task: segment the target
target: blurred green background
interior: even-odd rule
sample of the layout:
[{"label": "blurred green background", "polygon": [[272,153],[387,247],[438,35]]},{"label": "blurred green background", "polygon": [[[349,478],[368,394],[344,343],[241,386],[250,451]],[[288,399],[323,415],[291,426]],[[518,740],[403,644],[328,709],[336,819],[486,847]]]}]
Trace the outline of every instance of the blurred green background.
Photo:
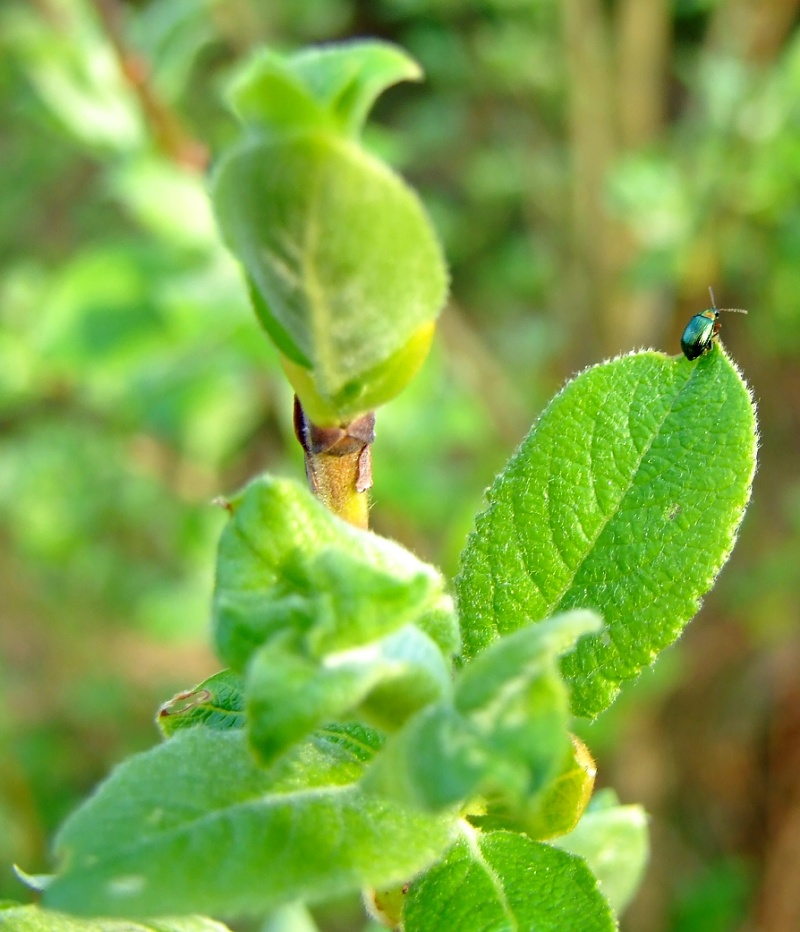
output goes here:
[{"label": "blurred green background", "polygon": [[301,459],[290,431],[291,396],[249,308],[238,270],[218,242],[205,193],[207,168],[236,130],[222,100],[231,70],[258,44],[288,50],[310,42],[375,35],[403,44],[425,67],[427,83],[394,88],[380,101],[366,141],[420,190],[445,244],[452,271],[452,294],[431,359],[410,390],[378,414],[373,525],[451,573],[484,489],[551,395],[574,370],[644,345],[674,353],[686,319],[707,305],[710,284],[720,305],[747,307],[751,315],[723,319],[723,338],[754,389],[761,418],[762,454],[753,503],[731,562],[686,637],[605,716],[582,732],[598,756],[599,780],[650,811],[654,854],[645,884],[622,924],[630,932],[790,931],[800,929],[800,434],[800,0],[5,0],[0,15],[0,895],[26,899],[9,866],[46,870],[48,838],[63,817],[119,759],[158,740],[152,720],[159,703],[217,668],[207,646],[208,602],[222,512],[210,503],[262,470],[302,476]]}]

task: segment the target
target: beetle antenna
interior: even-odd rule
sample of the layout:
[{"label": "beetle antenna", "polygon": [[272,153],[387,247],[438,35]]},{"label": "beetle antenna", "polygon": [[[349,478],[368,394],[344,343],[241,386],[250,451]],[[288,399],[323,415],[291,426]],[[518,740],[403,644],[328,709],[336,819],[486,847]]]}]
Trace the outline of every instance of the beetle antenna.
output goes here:
[{"label": "beetle antenna", "polygon": [[713,291],[711,286],[709,286],[709,292],[711,299],[712,305],[712,309],[719,312],[730,312],[746,314],[749,312],[745,309],[737,308],[717,308]]}]

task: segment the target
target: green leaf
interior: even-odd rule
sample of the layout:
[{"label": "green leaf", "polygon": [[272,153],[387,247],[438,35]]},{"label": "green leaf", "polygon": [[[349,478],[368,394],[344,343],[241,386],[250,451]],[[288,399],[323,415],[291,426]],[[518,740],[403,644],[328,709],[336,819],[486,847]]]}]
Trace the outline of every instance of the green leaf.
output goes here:
[{"label": "green leaf", "polygon": [[412,622],[430,636],[447,656],[457,650],[458,636],[456,622],[441,574],[396,543],[353,527],[332,514],[306,489],[293,482],[263,476],[228,504],[232,517],[220,540],[213,614],[214,634],[218,654],[234,669],[243,670],[255,650],[278,635],[294,634],[309,657],[318,658],[374,642]]},{"label": "green leaf", "polygon": [[[538,840],[547,840],[555,838],[573,830],[578,823],[591,799],[597,770],[595,762],[586,746],[572,734],[571,741],[561,772],[536,798],[525,814],[524,827],[529,837]],[[477,824],[483,824],[476,820],[472,820]]]},{"label": "green leaf", "polygon": [[255,655],[248,669],[246,690],[251,743],[263,762],[269,763],[324,722],[361,716],[385,729],[397,727],[414,712],[451,691],[449,669],[437,645],[411,624],[399,631],[369,646],[330,654],[321,663],[298,648],[291,638],[276,637]]},{"label": "green leaf", "polygon": [[[376,397],[376,382],[396,394],[408,379],[399,379],[392,360],[437,318],[447,292],[447,275],[440,247],[417,196],[395,173],[349,140],[330,133],[312,132],[281,138],[247,138],[222,159],[214,178],[213,196],[218,219],[227,244],[242,263],[256,296],[255,307],[268,333],[290,360],[310,370],[316,394],[331,410],[331,419],[347,420],[387,399]],[[382,366],[393,368],[392,379],[383,380]]]},{"label": "green leaf", "polygon": [[351,135],[355,135],[360,131],[375,100],[387,88],[402,81],[419,81],[422,76],[422,68],[405,51],[388,43],[371,40],[363,40],[302,50],[289,59],[289,66],[315,98],[325,105],[337,118],[341,129]]},{"label": "green leaf", "polygon": [[271,772],[257,766],[248,751],[241,730],[218,731],[194,727],[180,732],[167,742],[122,764],[62,828],[55,843],[61,868],[44,893],[45,906],[82,915],[136,916],[194,911],[230,915],[262,913],[293,900],[317,901],[368,886],[387,886],[403,880],[429,865],[448,846],[453,820],[413,815],[376,798],[365,797],[354,783],[364,766],[338,739],[315,738]]},{"label": "green leaf", "polygon": [[[362,375],[358,392],[358,409],[373,409],[398,394],[418,371],[429,351],[435,332],[435,325],[433,321],[419,327],[402,347]],[[340,414],[335,405],[322,398],[317,390],[313,372],[284,355],[280,361],[286,375],[303,405],[304,410],[312,422],[319,425],[334,424],[340,422]],[[279,338],[271,331],[267,320],[261,316],[263,324],[278,346],[282,348]],[[257,297],[254,302],[257,312],[263,305]],[[294,350],[288,349],[290,355]]]},{"label": "green leaf", "polygon": [[497,728],[499,711],[498,698],[508,702],[509,692],[513,695],[547,670],[554,659],[573,650],[582,637],[602,630],[602,619],[593,611],[577,609],[548,619],[536,626],[531,625],[499,642],[492,644],[491,648],[460,671],[456,693],[456,705],[465,714],[488,713],[487,723],[489,728]]},{"label": "green leaf", "polygon": [[[424,709],[388,740],[382,754],[377,757],[364,778],[364,787],[407,805],[435,810],[463,802],[478,793],[488,796],[488,809],[480,818],[481,824],[526,824],[532,817],[539,827],[545,822],[535,800],[543,793],[553,793],[564,779],[566,761],[574,768],[574,756],[567,730],[570,717],[567,692],[558,670],[558,658],[584,634],[597,630],[601,623],[594,613],[577,611],[519,631],[494,644],[457,676],[453,703],[443,702]],[[573,793],[573,813],[567,827],[575,823],[585,802],[579,793]],[[563,804],[558,814],[562,825],[564,821]]]},{"label": "green leaf", "polygon": [[220,160],[213,184],[213,198],[223,236],[244,267],[256,314],[282,354],[287,375],[313,422],[328,425],[346,422],[394,397],[414,376],[429,349],[434,323],[446,296],[447,274],[439,243],[416,195],[398,176],[360,147],[356,140],[376,96],[392,84],[421,77],[419,66],[401,50],[382,42],[361,41],[308,50],[286,57],[264,50],[245,69],[232,89],[231,103],[245,127],[245,136]]},{"label": "green leaf", "polygon": [[440,932],[444,929],[524,929],[533,932],[563,932],[568,929],[583,932],[612,932],[616,924],[591,872],[583,861],[548,845],[534,842],[524,836],[508,832],[481,834],[465,828],[464,837],[451,849],[446,858],[412,883],[403,910],[405,932]]},{"label": "green leaf", "polygon": [[648,860],[649,844],[646,812],[638,805],[620,806],[611,793],[611,803],[604,802],[610,797],[607,790],[593,800],[590,808],[573,831],[554,840],[553,844],[585,859],[597,878],[600,888],[616,913],[621,914],[637,890]]},{"label": "green leaf", "polygon": [[230,95],[231,105],[243,123],[284,132],[303,127],[318,129],[326,125],[347,135],[357,136],[374,101],[387,88],[401,81],[421,79],[421,68],[404,51],[390,44],[373,40],[351,42],[306,49],[289,56],[282,56],[266,50],[261,52],[246,67],[233,86]]},{"label": "green leaf", "polygon": [[549,619],[537,626],[529,625],[497,642],[461,671],[456,683],[454,703],[459,712],[474,723],[497,760],[507,759],[523,766],[527,778],[518,791],[520,804],[560,775],[569,750],[568,726],[570,718],[568,693],[558,670],[558,658],[580,644],[580,638],[601,630],[603,622],[594,612],[576,610]]},{"label": "green leaf", "polygon": [[263,131],[291,132],[298,130],[334,128],[334,123],[325,109],[309,92],[297,75],[293,74],[285,58],[268,50],[262,50],[255,59],[248,63],[233,84],[228,95],[230,106],[244,125],[251,127],[258,127]]},{"label": "green leaf", "polygon": [[252,745],[265,763],[273,760],[315,728],[334,719],[364,718],[385,729],[394,729],[419,708],[450,693],[450,659],[457,646],[457,624],[442,576],[398,545],[355,528],[330,513],[309,491],[292,483],[266,477],[250,485],[241,496],[229,504],[233,516],[221,539],[214,616],[219,655],[238,669],[247,669],[245,692]]},{"label": "green leaf", "polygon": [[441,703],[424,709],[388,740],[382,754],[377,757],[363,779],[364,790],[421,811],[440,811],[459,803],[476,793],[486,775],[499,771],[501,782],[517,787],[526,780],[519,768],[503,760],[493,760],[489,749],[472,723],[458,714],[451,704]]},{"label": "green leaf", "polygon": [[228,927],[216,921],[202,917],[192,916],[158,919],[143,923],[121,920],[117,921],[108,919],[96,920],[80,919],[30,905],[4,908],[0,907],[0,929],[9,932],[229,932]]},{"label": "green leaf", "polygon": [[158,712],[157,723],[164,736],[169,737],[180,729],[202,725],[211,728],[223,730],[243,727],[245,723],[244,712],[243,680],[241,676],[229,670],[224,670],[213,675],[191,690],[180,693],[162,705]]},{"label": "green leaf", "polygon": [[[366,765],[383,746],[383,737],[381,733],[359,722],[330,723],[316,733],[315,739],[329,749],[329,757],[334,749],[353,760]],[[292,759],[287,762],[291,765]]]},{"label": "green leaf", "polygon": [[494,639],[528,623],[574,607],[593,608],[603,616],[607,630],[585,639],[561,664],[571,686],[573,711],[594,717],[612,702],[624,681],[632,679],[677,637],[694,613],[730,553],[750,495],[757,448],[756,422],[750,395],[738,372],[719,348],[696,363],[648,352],[622,357],[587,370],[571,382],[554,399],[490,489],[487,508],[479,517],[462,556],[462,569],[456,582],[466,657],[474,657]]}]

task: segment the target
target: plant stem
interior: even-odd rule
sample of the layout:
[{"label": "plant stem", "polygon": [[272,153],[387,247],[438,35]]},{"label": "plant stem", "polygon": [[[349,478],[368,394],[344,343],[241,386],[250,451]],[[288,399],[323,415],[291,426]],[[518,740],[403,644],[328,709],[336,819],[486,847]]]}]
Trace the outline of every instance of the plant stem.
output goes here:
[{"label": "plant stem", "polygon": [[299,400],[295,396],[294,411],[295,433],[305,453],[306,474],[312,491],[333,513],[359,528],[368,529],[369,505],[368,491],[372,484],[371,467],[371,445],[374,440],[374,413],[370,412],[345,425],[334,427],[320,427],[309,420]]},{"label": "plant stem", "polygon": [[189,134],[178,115],[159,95],[152,82],[148,63],[143,55],[128,46],[123,21],[125,6],[117,0],[93,0],[93,6],[115,53],[121,70],[136,96],[156,146],[166,157],[181,166],[203,172],[208,167],[209,153],[205,146]]}]

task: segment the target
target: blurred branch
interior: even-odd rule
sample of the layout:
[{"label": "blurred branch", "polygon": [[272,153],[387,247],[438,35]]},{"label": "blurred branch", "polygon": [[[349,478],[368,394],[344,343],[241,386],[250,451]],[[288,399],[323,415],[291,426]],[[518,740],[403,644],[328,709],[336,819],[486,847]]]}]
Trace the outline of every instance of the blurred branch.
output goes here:
[{"label": "blurred branch", "polygon": [[[562,0],[565,55],[569,94],[568,115],[568,148],[572,153],[572,270],[568,278],[572,310],[567,309],[574,333],[582,330],[587,337],[585,351],[596,356],[597,347],[590,344],[601,340],[603,320],[610,280],[608,261],[608,214],[604,204],[604,186],[608,170],[613,161],[615,148],[609,39],[602,6],[599,0]],[[600,326],[593,328],[582,312],[574,309],[590,307],[598,309]]]},{"label": "blurred branch", "polygon": [[728,2],[718,4],[708,32],[707,48],[727,51],[755,65],[767,65],[778,57],[795,23],[800,7],[800,0],[728,0]]},{"label": "blurred branch", "polygon": [[123,27],[123,10],[118,0],[93,0],[94,7],[116,55],[122,72],[136,95],[157,146],[169,159],[186,168],[204,171],[209,161],[209,155],[205,146],[190,135],[175,112],[165,103],[152,85],[149,66],[143,57],[128,46]]},{"label": "blurred branch", "polygon": [[[615,31],[616,67],[616,109],[620,151],[628,151],[645,148],[660,140],[665,127],[671,33],[670,0],[622,0],[616,8]],[[607,327],[612,339],[606,341],[605,349],[609,354],[634,345],[652,342],[656,323],[663,317],[663,297],[655,291],[635,291],[626,286],[625,274],[640,253],[641,247],[629,229],[617,222],[611,232],[609,248],[614,290],[609,299]]]},{"label": "blurred branch", "polygon": [[668,64],[671,41],[670,9],[667,0],[649,0],[645,4],[639,0],[621,0],[617,13],[616,25],[618,118],[621,142],[627,148],[637,147],[649,144],[661,135],[664,123]]},{"label": "blurred branch", "polygon": [[800,887],[797,882],[797,866],[800,861],[800,718],[800,685],[797,680],[798,648],[795,638],[795,645],[783,644],[780,654],[774,655],[770,679],[773,687],[769,741],[767,752],[767,785],[764,870],[759,899],[758,929],[762,932],[792,932],[800,927]]},{"label": "blurred branch", "polygon": [[208,14],[214,24],[215,34],[223,39],[225,44],[232,52],[235,58],[241,57],[254,47],[263,43],[275,43],[280,35],[280,28],[267,29],[267,24],[276,13],[277,3],[263,4],[255,4],[249,0],[226,0],[225,3],[208,3]]},{"label": "blurred branch", "polygon": [[[618,165],[621,153],[648,145],[660,136],[664,128],[670,42],[670,12],[668,0],[622,0],[615,8],[615,19],[610,23],[600,0],[562,0],[565,51],[569,88],[569,148],[573,154],[572,177],[573,188],[572,267],[568,276],[571,305],[591,309],[595,321],[592,336],[598,345],[586,349],[591,354],[613,354],[637,344],[649,342],[661,303],[659,294],[632,290],[625,277],[641,247],[608,205],[606,187],[610,170]],[[574,329],[586,333],[588,321],[578,320],[575,311],[564,310]]]}]

